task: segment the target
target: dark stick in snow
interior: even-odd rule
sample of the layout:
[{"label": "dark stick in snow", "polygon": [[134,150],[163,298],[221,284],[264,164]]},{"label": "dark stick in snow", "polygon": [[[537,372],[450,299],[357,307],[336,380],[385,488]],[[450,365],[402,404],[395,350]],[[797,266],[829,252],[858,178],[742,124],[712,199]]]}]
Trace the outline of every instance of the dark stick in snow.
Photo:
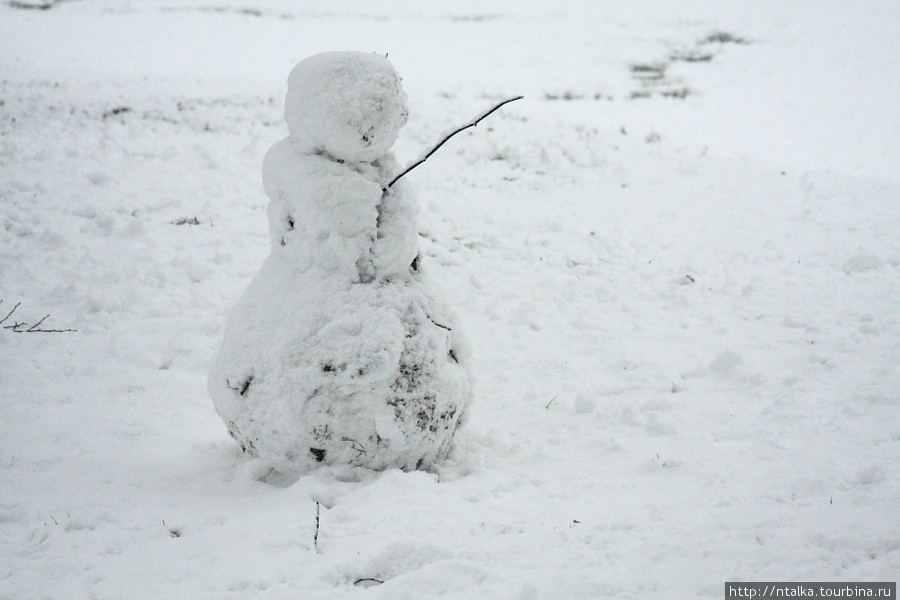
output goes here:
[{"label": "dark stick in snow", "polygon": [[[29,326],[29,323],[14,321],[12,325],[1,325],[12,316],[22,303],[17,303],[0,321],[0,325],[5,329],[10,330],[16,333],[56,333],[75,332],[78,330],[72,329],[45,329],[41,327],[45,320],[51,315],[47,314],[35,323]],[[0,304],[2,304],[3,300],[0,300]]]},{"label": "dark stick in snow", "polygon": [[398,180],[423,163],[451,138],[457,134],[469,128],[477,126],[479,122],[503,106],[514,101],[522,99],[525,96],[517,96],[505,100],[482,113],[466,124],[445,135],[434,147],[420,158],[406,167],[403,171],[396,176],[383,188],[383,192],[389,190]]},{"label": "dark stick in snow", "polygon": [[316,527],[314,537],[314,548],[318,553],[318,541],[320,522],[320,504],[317,500],[316,505]]}]

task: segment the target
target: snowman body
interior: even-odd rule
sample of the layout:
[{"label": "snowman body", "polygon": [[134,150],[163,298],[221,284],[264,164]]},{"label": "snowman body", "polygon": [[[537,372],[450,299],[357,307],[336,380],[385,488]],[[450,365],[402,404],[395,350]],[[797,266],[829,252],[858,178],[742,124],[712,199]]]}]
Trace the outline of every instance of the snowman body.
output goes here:
[{"label": "snowman body", "polygon": [[228,318],[223,342],[209,377],[209,393],[231,436],[249,453],[280,472],[300,475],[324,464],[348,464],[378,469],[427,467],[446,456],[470,395],[467,356],[450,313],[435,287],[418,268],[416,204],[401,180],[385,192],[383,188],[398,170],[390,148],[406,119],[405,96],[394,68],[381,56],[350,52],[318,54],[299,63],[291,73],[284,111],[291,135],[272,146],[263,163],[263,182],[270,200],[268,212],[272,251]]}]

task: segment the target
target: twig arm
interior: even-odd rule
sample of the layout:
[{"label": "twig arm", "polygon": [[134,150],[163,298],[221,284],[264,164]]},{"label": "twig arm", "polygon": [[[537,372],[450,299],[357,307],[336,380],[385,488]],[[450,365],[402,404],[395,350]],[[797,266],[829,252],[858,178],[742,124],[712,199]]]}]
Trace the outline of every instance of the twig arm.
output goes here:
[{"label": "twig arm", "polygon": [[514,101],[521,100],[524,96],[519,96],[509,98],[478,115],[474,119],[445,135],[439,142],[420,158],[409,165],[389,182],[382,190],[385,192],[390,189],[398,180],[423,163],[430,157],[450,139],[459,133],[469,128],[477,126],[483,120],[491,114],[503,106]]}]

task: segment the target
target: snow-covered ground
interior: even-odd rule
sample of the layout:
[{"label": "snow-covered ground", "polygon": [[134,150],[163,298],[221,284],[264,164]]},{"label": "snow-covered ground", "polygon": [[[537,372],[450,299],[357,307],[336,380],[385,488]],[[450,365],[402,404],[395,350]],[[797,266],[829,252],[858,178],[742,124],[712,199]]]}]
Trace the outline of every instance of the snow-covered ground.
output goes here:
[{"label": "snow-covered ground", "polygon": [[[213,0],[60,1],[47,10],[0,7],[0,320],[19,304],[0,330],[0,585],[1,599],[392,599],[719,598],[732,580],[896,581],[900,570],[900,36],[900,3],[873,1],[437,2],[217,2]],[[450,459],[432,473],[325,469],[295,482],[260,482],[265,470],[239,452],[206,395],[206,377],[227,314],[270,250],[260,165],[265,151],[287,132],[281,115],[288,71],[299,59],[333,48],[386,53],[404,78],[411,118],[394,150],[402,163],[501,98],[526,95],[451,142],[407,178],[419,194],[423,265],[445,288],[474,349],[475,399]],[[78,330],[58,333],[21,332],[49,314],[39,328]]]}]

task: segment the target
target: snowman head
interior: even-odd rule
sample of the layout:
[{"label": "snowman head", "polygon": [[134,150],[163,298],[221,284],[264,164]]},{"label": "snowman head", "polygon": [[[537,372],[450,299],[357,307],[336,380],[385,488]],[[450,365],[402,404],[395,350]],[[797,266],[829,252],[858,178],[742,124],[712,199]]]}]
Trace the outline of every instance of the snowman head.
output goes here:
[{"label": "snowman head", "polygon": [[399,131],[406,122],[408,113],[405,94],[401,87],[399,75],[386,58],[376,54],[349,51],[323,53],[306,58],[294,67],[288,78],[288,90],[285,103],[285,118],[293,141],[305,152],[325,152],[338,159],[349,162],[371,162],[386,154],[397,138]]}]

